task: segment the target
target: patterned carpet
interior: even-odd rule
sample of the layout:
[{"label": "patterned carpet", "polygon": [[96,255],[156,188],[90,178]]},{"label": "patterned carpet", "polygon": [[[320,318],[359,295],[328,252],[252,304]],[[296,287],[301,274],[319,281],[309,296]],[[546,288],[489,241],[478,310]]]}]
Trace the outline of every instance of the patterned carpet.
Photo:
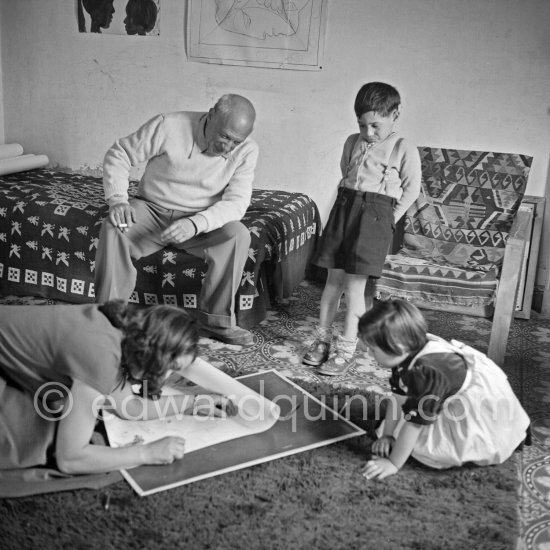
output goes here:
[{"label": "patterned carpet", "polygon": [[[519,547],[528,550],[534,549],[541,550],[550,548],[550,319],[542,319],[534,311],[530,320],[515,320],[512,325],[504,368],[518,396],[532,419],[533,435],[532,445],[524,447],[519,463],[520,491],[518,503],[522,537]],[[327,382],[327,378],[317,374],[314,368],[301,364],[301,356],[312,340],[314,326],[317,321],[320,296],[322,288],[318,283],[303,282],[290,298],[272,306],[268,318],[254,329],[254,345],[246,348],[222,344],[209,339],[201,339],[202,356],[216,366],[231,374],[243,374],[260,370],[275,369],[292,379]],[[431,332],[448,339],[453,337],[486,352],[491,324],[489,319],[440,312],[424,311]],[[355,355],[352,367],[345,376],[329,379],[332,384],[384,392],[389,390],[388,371],[378,366],[364,350],[359,349]],[[43,304],[52,302],[45,299],[13,297],[0,298],[0,303],[30,303]],[[337,317],[337,326],[342,329],[343,315],[342,310]]]}]

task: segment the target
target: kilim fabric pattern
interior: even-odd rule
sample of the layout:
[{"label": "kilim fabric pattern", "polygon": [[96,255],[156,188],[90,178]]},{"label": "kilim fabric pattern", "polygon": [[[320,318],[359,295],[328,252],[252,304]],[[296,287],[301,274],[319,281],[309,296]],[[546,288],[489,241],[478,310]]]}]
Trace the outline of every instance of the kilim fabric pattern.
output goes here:
[{"label": "kilim fabric pattern", "polygon": [[524,195],[532,159],[523,155],[423,147],[419,149],[422,163],[422,193],[405,215],[403,247],[398,253],[388,256],[382,276],[377,282],[378,296],[382,298],[391,296],[405,298],[419,305],[436,308],[450,306],[465,308],[472,314],[488,316],[492,314],[494,297],[502,262],[507,238],[516,213]]},{"label": "kilim fabric pattern", "polygon": [[[75,303],[94,302],[95,257],[101,223],[107,213],[101,178],[43,170],[34,170],[0,177],[0,294],[40,296]],[[320,230],[319,214],[316,205],[306,194],[268,190],[254,190],[251,203],[242,222],[250,229],[252,240],[236,301],[238,325],[249,328],[265,318],[271,298],[287,297],[303,278]],[[131,302],[148,305],[162,303],[181,306],[191,310],[197,308],[199,294],[207,268],[205,261],[173,248],[167,248],[136,262],[138,278]],[[133,181],[129,194],[135,193],[137,186]]]}]

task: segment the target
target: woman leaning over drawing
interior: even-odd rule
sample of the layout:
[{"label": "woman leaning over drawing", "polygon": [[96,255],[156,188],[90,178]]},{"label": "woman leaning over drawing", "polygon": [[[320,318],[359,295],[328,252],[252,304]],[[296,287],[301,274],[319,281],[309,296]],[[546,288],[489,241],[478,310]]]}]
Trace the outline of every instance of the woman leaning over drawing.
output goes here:
[{"label": "woman leaning over drawing", "polygon": [[[112,448],[90,442],[96,423],[104,408],[128,419],[157,419],[161,412],[221,416],[235,414],[236,410],[232,402],[220,394],[170,396],[172,409],[166,407],[166,397],[159,397],[163,384],[171,372],[176,371],[184,376],[186,368],[196,359],[198,335],[195,323],[183,309],[161,305],[130,312],[122,301],[113,301],[102,304],[42,306],[0,306],[0,469],[23,468],[47,464],[69,474],[96,473],[129,468],[144,464],[164,464],[183,458],[186,441],[177,437],[168,437],[143,445],[119,448]],[[135,394],[133,388],[141,387],[141,395]]]}]

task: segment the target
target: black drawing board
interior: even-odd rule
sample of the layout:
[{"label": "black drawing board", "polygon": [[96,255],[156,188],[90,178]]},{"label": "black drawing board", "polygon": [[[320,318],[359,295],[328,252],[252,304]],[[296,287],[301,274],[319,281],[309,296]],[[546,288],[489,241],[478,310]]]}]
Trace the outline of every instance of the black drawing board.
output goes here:
[{"label": "black drawing board", "polygon": [[[325,404],[274,370],[270,370],[236,378],[244,385],[276,403],[281,408],[281,416],[269,430],[260,433],[234,439],[200,449],[186,454],[183,459],[168,465],[153,466],[149,465],[121,471],[123,476],[140,496],[145,496],[207,478],[330,444],[366,433],[358,427],[330,408],[330,403]],[[294,405],[298,405],[297,409],[293,410]]]}]

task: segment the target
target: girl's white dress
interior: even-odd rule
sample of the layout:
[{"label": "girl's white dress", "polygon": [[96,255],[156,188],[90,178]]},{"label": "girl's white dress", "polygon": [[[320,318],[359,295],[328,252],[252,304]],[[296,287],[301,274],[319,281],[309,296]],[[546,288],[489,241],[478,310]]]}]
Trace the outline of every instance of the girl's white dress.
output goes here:
[{"label": "girl's white dress", "polygon": [[[470,462],[480,465],[498,464],[504,462],[525,439],[530,420],[512,389],[504,372],[487,356],[471,347],[455,340],[449,342],[429,334],[429,340],[425,347],[414,357],[408,367],[409,371],[419,358],[429,354],[456,353],[463,357],[467,365],[466,377],[459,391],[445,400],[434,422],[422,426],[412,456],[420,462],[434,468],[442,469],[460,465]],[[394,432],[396,438],[406,419],[402,416]],[[383,429],[383,424],[378,430],[379,436]]]}]

